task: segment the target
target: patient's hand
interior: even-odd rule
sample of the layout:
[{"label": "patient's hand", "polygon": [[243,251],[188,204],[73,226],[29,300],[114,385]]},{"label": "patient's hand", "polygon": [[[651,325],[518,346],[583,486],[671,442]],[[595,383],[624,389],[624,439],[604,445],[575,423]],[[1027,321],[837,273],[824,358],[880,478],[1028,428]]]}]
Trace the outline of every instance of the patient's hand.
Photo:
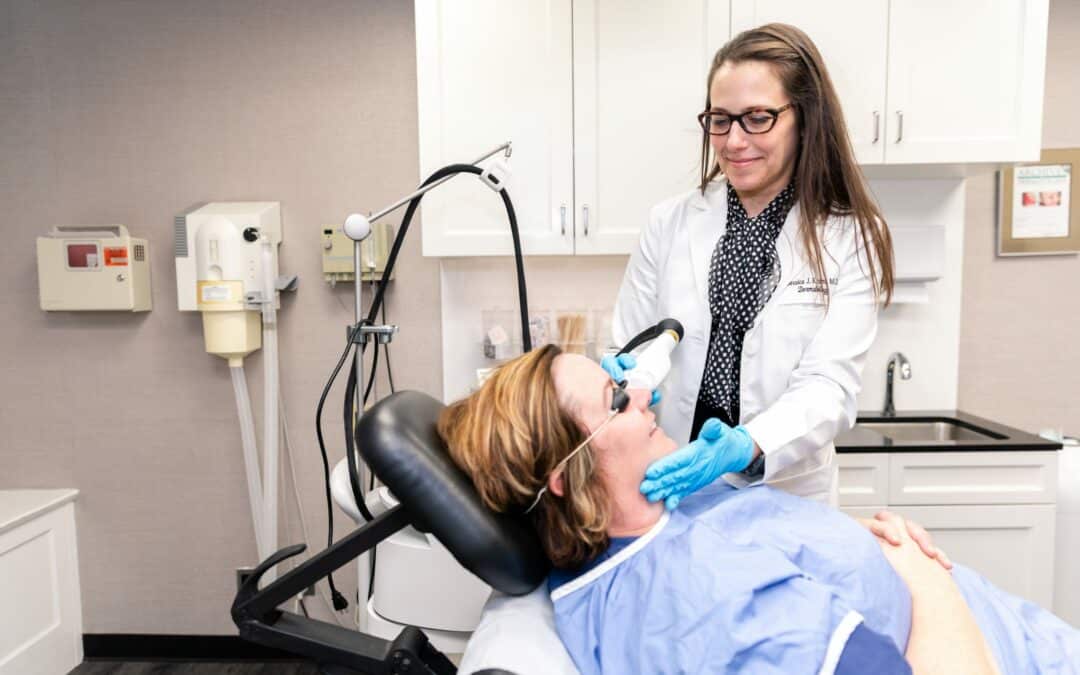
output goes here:
[{"label": "patient's hand", "polygon": [[945,553],[933,544],[930,534],[919,524],[903,518],[886,510],[877,513],[873,519],[858,518],[858,521],[866,527],[881,540],[885,541],[894,546],[901,546],[905,535],[916,544],[927,557],[934,559],[948,571],[954,565]]},{"label": "patient's hand", "polygon": [[886,558],[898,574],[907,584],[913,593],[924,588],[928,581],[937,580],[941,583],[952,583],[944,581],[951,577],[937,556],[928,555],[917,542],[910,532],[913,524],[896,514],[885,511],[879,514],[873,522],[882,523],[896,539],[895,543],[879,535],[879,544]]}]

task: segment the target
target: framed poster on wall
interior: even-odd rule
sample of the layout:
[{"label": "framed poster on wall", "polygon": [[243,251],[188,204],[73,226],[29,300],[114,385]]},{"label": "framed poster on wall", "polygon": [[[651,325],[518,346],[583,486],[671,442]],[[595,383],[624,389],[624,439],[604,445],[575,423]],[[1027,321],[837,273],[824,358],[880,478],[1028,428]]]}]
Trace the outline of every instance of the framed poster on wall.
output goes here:
[{"label": "framed poster on wall", "polygon": [[1080,148],[1066,149],[1043,149],[1039,162],[1017,165],[999,172],[997,223],[998,256],[1075,254],[1080,252],[1080,187]]}]

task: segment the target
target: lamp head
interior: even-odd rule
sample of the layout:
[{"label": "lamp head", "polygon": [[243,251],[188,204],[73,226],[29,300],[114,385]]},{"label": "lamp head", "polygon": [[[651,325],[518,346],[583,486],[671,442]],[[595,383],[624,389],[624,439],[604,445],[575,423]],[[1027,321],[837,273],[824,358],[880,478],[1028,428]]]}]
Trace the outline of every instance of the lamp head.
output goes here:
[{"label": "lamp head", "polygon": [[367,217],[358,213],[353,213],[346,218],[343,228],[345,234],[351,239],[355,241],[362,241],[371,235],[372,227],[371,223]]}]

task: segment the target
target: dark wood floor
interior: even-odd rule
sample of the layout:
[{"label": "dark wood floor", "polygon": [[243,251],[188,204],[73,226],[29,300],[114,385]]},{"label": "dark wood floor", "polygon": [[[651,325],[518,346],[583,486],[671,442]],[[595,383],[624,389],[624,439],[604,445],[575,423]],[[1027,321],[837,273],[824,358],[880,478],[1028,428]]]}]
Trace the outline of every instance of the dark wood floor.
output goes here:
[{"label": "dark wood floor", "polygon": [[266,663],[244,662],[144,662],[98,661],[85,661],[68,675],[319,675],[319,669],[313,664],[283,661]]}]

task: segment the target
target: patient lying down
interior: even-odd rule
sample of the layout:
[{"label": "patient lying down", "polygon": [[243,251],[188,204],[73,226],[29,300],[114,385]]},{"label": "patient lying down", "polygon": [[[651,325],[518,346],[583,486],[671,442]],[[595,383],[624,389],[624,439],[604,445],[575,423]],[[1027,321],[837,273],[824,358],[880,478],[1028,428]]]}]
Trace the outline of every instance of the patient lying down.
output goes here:
[{"label": "patient lying down", "polygon": [[[765,673],[991,673],[1080,672],[1080,634],[1044,610],[1000,591],[959,564],[950,572],[924,554],[897,522],[901,545],[882,544],[862,526],[836,510],[764,486],[735,490],[718,481],[669,512],[643,498],[638,489],[648,463],[677,448],[657,425],[645,391],[633,392],[626,410],[610,416],[615,385],[601,368],[587,359],[547,345],[502,366],[475,394],[446,408],[438,425],[455,461],[469,474],[486,505],[499,512],[528,512],[555,568],[549,580],[558,633],[582,673],[736,672]],[[587,447],[563,462],[591,434]]]}]

